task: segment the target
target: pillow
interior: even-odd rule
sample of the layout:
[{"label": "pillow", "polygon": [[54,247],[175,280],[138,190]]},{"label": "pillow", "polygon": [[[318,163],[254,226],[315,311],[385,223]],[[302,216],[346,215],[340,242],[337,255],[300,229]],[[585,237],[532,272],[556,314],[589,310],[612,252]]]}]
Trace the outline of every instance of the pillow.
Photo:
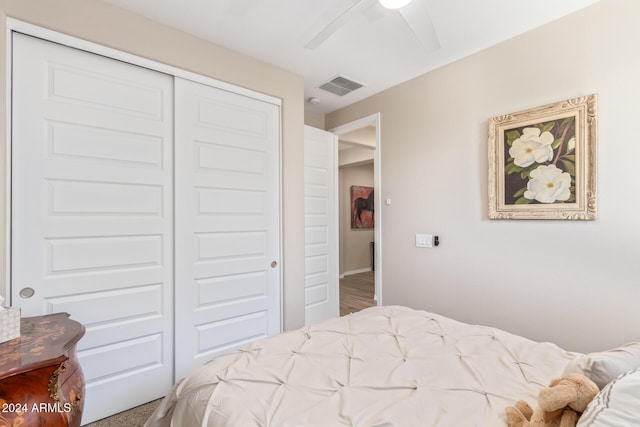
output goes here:
[{"label": "pillow", "polygon": [[635,426],[640,423],[640,368],[621,375],[616,379],[606,385],[603,389],[589,404],[579,420],[576,427],[610,427]]},{"label": "pillow", "polygon": [[585,375],[597,384],[600,389],[623,373],[627,372],[640,367],[640,341],[634,343],[630,343],[618,348],[601,352],[588,353],[569,362],[566,367],[563,374],[577,373]]}]

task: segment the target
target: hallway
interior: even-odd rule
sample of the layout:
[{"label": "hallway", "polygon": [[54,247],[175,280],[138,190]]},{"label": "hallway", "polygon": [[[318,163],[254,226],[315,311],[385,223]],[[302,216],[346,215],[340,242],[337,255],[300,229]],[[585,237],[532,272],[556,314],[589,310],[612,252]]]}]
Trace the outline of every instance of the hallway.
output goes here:
[{"label": "hallway", "polygon": [[374,289],[375,285],[374,272],[370,271],[346,276],[340,280],[340,315],[343,316],[352,312],[356,312],[368,307],[375,306],[374,295]]}]

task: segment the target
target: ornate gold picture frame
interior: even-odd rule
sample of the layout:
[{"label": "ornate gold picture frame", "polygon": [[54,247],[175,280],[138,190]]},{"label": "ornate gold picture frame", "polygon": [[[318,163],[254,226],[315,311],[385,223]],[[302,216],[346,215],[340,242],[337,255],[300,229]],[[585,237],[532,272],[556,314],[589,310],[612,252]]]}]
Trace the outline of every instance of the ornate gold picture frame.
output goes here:
[{"label": "ornate gold picture frame", "polygon": [[489,219],[535,219],[596,220],[596,133],[597,94],[580,97],[518,112],[490,118],[488,122],[489,200]]}]

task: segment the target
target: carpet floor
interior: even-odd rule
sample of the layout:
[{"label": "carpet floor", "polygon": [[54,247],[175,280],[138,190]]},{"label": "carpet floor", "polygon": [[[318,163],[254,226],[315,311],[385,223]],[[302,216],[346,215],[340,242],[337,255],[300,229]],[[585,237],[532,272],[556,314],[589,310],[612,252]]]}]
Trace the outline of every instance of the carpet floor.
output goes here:
[{"label": "carpet floor", "polygon": [[144,424],[159,404],[162,399],[159,399],[112,416],[89,424],[86,424],[85,427],[118,427],[122,426],[133,427],[142,427]]}]

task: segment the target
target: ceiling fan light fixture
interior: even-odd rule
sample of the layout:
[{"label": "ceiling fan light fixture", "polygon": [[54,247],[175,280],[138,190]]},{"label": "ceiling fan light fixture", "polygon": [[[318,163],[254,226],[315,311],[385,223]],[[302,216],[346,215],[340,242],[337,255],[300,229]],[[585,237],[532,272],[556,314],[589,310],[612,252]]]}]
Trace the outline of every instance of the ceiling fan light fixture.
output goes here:
[{"label": "ceiling fan light fixture", "polygon": [[384,7],[388,9],[393,9],[391,10],[399,9],[408,5],[412,0],[379,0],[380,4]]}]

